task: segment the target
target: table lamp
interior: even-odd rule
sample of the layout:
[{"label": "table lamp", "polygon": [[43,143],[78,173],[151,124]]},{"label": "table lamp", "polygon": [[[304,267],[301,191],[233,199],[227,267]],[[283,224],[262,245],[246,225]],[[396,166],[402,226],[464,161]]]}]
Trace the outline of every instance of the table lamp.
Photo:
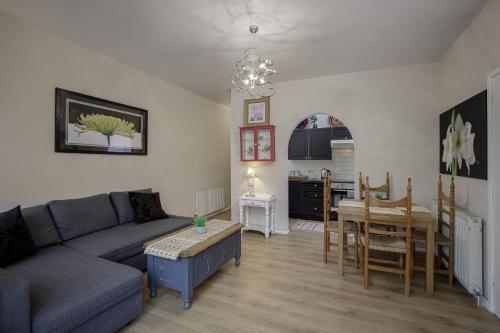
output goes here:
[{"label": "table lamp", "polygon": [[250,197],[255,197],[254,185],[255,177],[255,170],[253,167],[249,167],[246,174],[247,184],[248,191],[247,196]]}]

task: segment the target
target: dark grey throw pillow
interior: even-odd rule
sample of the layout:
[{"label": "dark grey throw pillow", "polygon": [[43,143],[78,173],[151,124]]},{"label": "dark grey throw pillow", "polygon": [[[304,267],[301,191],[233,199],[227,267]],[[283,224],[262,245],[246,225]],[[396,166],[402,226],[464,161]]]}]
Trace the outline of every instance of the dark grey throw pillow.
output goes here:
[{"label": "dark grey throw pillow", "polygon": [[35,254],[37,250],[29,230],[21,214],[20,206],[15,207],[15,208],[0,214],[0,267],[3,267],[18,260]]},{"label": "dark grey throw pillow", "polygon": [[152,188],[137,190],[131,191],[115,192],[111,192],[109,195],[117,216],[119,224],[134,222],[135,220],[135,212],[130,202],[129,196],[129,192],[152,193]]},{"label": "dark grey throw pillow", "polygon": [[57,244],[61,242],[61,240],[47,205],[32,206],[34,207],[23,208],[21,211],[22,215],[31,234],[35,244],[38,248],[51,245]]},{"label": "dark grey throw pillow", "polygon": [[164,211],[161,206],[160,197],[158,192],[154,193],[147,193],[129,192],[129,198],[131,204],[134,209],[135,215],[135,220],[137,224],[140,224],[160,219],[167,218],[168,216]]}]

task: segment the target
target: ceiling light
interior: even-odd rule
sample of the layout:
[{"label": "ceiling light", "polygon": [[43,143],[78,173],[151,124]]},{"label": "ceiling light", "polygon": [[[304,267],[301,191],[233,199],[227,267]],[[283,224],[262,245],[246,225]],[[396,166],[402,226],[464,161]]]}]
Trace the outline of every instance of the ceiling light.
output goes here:
[{"label": "ceiling light", "polygon": [[[247,48],[243,54],[243,59],[236,62],[236,67],[234,72],[232,75],[232,87],[238,92],[247,92],[252,97],[263,97],[272,96],[274,93],[274,88],[270,77],[277,72],[272,68],[273,64],[273,60],[260,60],[256,48]],[[253,38],[258,31],[258,25],[250,25],[249,30]]]}]

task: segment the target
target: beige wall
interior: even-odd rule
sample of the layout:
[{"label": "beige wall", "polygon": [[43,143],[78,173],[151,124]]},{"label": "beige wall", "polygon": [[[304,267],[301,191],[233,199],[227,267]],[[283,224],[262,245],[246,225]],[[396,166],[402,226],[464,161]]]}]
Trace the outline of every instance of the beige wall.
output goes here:
[{"label": "beige wall", "polygon": [[[500,67],[500,1],[491,1],[476,18],[471,25],[453,45],[442,61],[441,81],[443,94],[442,99],[443,106],[441,110],[446,110],[487,88],[487,76],[496,69]],[[472,179],[461,177],[457,178],[457,200],[459,205],[480,216],[484,219],[484,250],[485,256],[484,261],[485,293],[489,299],[492,280],[490,274],[492,261],[496,260],[492,253],[492,249],[488,235],[492,232],[488,218],[489,201],[488,194],[488,182],[484,180]],[[446,182],[450,181],[447,176]]]},{"label": "beige wall", "polygon": [[327,113],[341,119],[349,129],[355,141],[355,172],[362,171],[369,176],[374,184],[383,182],[386,171],[390,172],[392,180],[392,190],[395,196],[401,196],[405,193],[407,177],[413,177],[415,202],[428,205],[435,196],[435,180],[437,175],[438,151],[438,124],[436,120],[441,109],[439,79],[439,63],[392,68],[279,83],[276,87],[276,93],[271,99],[271,123],[276,125],[276,162],[242,163],[239,158],[239,128],[243,123],[243,96],[233,92],[231,102],[231,166],[233,218],[238,218],[237,199],[245,190],[244,172],[249,165],[255,165],[257,174],[256,191],[273,193],[277,196],[276,225],[278,232],[286,232],[288,228],[288,215],[287,148],[290,135],[297,124],[306,116],[316,112]]},{"label": "beige wall", "polygon": [[[45,202],[51,199],[76,197],[111,191],[151,187],[161,193],[162,202],[168,212],[176,214],[191,215],[194,211],[194,189],[225,183],[229,203],[229,109],[105,56],[0,12],[0,210],[17,204],[28,205]],[[54,153],[54,87],[59,87],[143,108],[149,110],[148,156],[125,156]]]},{"label": "beige wall", "polygon": [[[402,194],[406,177],[411,176],[414,181],[414,195],[416,202],[428,205],[436,195],[435,183],[439,164],[439,140],[438,136],[439,114],[453,106],[487,88],[487,75],[500,66],[500,1],[491,1],[450,49],[442,60],[437,63],[394,68],[280,83],[276,85],[276,95],[271,98],[271,122],[276,125],[276,163],[255,163],[258,177],[255,190],[277,194],[277,227],[282,233],[287,230],[287,214],[288,210],[286,172],[287,147],[289,136],[294,126],[305,116],[315,112],[328,113],[339,118],[348,126],[355,140],[355,170],[367,173],[376,183],[381,182],[385,171],[391,172],[393,193]],[[488,240],[488,181],[460,177],[457,181],[457,198],[459,205],[482,217],[485,222],[484,264],[485,268],[485,293],[488,298],[491,287],[490,264],[495,258]],[[231,105],[232,111],[231,148],[232,196],[233,218],[237,218],[237,196],[245,191],[244,172],[248,165],[239,161],[239,145],[238,128],[242,123],[243,96],[233,93]]]}]

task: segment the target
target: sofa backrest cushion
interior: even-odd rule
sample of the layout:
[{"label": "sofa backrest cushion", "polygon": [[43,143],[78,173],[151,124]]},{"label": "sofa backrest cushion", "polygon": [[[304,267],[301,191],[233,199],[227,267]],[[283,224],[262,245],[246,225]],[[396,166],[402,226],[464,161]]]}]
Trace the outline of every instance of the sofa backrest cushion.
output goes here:
[{"label": "sofa backrest cushion", "polygon": [[60,243],[61,239],[58,233],[50,212],[46,204],[25,208],[21,210],[24,219],[32,236],[35,245],[39,248]]},{"label": "sofa backrest cushion", "polygon": [[135,212],[130,202],[129,196],[129,192],[152,193],[152,188],[137,190],[132,191],[112,192],[109,195],[117,216],[119,224],[134,222],[135,220]]},{"label": "sofa backrest cushion", "polygon": [[114,210],[110,200],[107,194],[100,194],[94,196],[76,199],[60,200],[51,201],[48,204],[55,223],[60,235],[63,240],[68,240],[103,229],[113,226],[118,224]]}]

